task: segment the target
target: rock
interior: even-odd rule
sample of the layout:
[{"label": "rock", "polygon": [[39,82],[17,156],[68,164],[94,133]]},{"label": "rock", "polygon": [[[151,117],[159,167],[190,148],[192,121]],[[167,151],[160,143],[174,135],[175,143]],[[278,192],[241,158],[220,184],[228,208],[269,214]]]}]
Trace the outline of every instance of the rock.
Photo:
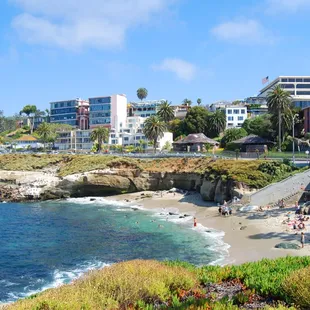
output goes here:
[{"label": "rock", "polygon": [[132,207],[131,209],[135,211],[137,211],[139,209],[137,208]]},{"label": "rock", "polygon": [[94,198],[90,198],[90,201],[96,201],[96,199]]},{"label": "rock", "polygon": [[175,215],[179,215],[177,213],[169,212],[169,215],[174,216]]},{"label": "rock", "polygon": [[290,242],[282,242],[284,243],[280,243],[276,245],[275,244],[275,248],[286,249],[290,249],[299,250],[300,248],[300,246],[298,244]]},{"label": "rock", "polygon": [[208,233],[212,233],[212,231],[211,230],[207,230],[204,232]]},{"label": "rock", "polygon": [[190,217],[192,215],[184,214],[184,217]]},{"label": "rock", "polygon": [[242,226],[241,225],[240,230],[244,230],[248,227],[246,226]]},{"label": "rock", "polygon": [[184,219],[182,218],[186,218],[183,216],[179,216],[179,218]]}]

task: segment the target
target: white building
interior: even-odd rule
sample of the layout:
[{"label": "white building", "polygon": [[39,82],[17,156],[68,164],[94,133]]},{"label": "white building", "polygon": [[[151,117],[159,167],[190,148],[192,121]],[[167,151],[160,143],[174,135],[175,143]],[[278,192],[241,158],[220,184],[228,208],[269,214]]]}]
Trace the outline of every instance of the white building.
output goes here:
[{"label": "white building", "polygon": [[303,108],[310,107],[310,76],[279,76],[262,89],[259,94],[258,97],[266,98],[268,94],[276,85],[280,85],[284,89],[289,92],[292,98],[293,103],[297,107]]},{"label": "white building", "polygon": [[128,105],[128,116],[133,116],[147,118],[151,116],[156,114],[159,108],[160,104],[161,104],[166,101],[165,99],[161,99],[159,100],[146,101],[136,102],[130,102]]},{"label": "white building", "polygon": [[232,105],[232,106],[225,108],[226,120],[226,129],[233,128],[241,128],[241,127],[243,123],[247,118],[247,109],[245,106],[239,107],[241,106],[236,106]]},{"label": "white building", "polygon": [[119,131],[126,122],[127,114],[127,99],[126,95],[122,94],[121,95],[117,94],[118,95],[105,96],[101,97],[89,98],[89,115],[90,129],[102,126]]}]

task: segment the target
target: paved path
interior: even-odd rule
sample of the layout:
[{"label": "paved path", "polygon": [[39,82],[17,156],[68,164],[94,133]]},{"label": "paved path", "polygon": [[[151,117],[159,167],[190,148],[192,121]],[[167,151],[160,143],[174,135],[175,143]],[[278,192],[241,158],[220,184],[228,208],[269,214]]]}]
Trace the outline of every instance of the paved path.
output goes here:
[{"label": "paved path", "polygon": [[297,174],[282,181],[277,183],[272,184],[262,189],[255,193],[250,196],[250,204],[255,205],[262,206],[279,201],[280,199],[288,197],[297,193],[300,193],[300,197],[304,189],[309,185],[310,181],[310,170],[305,171],[305,172]]}]

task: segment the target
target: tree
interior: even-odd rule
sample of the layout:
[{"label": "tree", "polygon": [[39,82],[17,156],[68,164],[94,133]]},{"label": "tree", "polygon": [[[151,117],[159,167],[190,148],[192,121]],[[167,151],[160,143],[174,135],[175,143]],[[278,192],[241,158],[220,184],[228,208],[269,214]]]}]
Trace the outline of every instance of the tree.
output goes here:
[{"label": "tree", "polygon": [[220,110],[216,110],[216,111],[210,114],[209,115],[207,119],[208,120],[207,124],[208,130],[208,136],[215,137],[225,130],[226,126],[226,117],[224,111]]},{"label": "tree", "polygon": [[281,152],[281,143],[282,143],[281,139],[282,127],[281,129],[282,123],[283,114],[288,112],[290,109],[291,102],[291,98],[290,93],[282,89],[280,85],[276,85],[272,90],[267,96],[267,103],[269,112],[274,116],[277,115],[278,119],[278,151]]},{"label": "tree", "polygon": [[[33,119],[31,126],[30,125],[31,129],[31,135],[33,132],[34,118],[37,111],[38,111],[36,106],[34,105],[28,105],[24,106],[22,110],[20,112],[21,115],[26,113],[28,120],[31,114]],[[30,122],[31,124],[31,121]]]},{"label": "tree", "polygon": [[175,118],[174,111],[172,107],[171,108],[171,103],[168,103],[168,101],[164,101],[159,105],[159,109],[157,113],[157,114],[160,118],[163,121],[167,123]]},{"label": "tree", "polygon": [[44,150],[46,147],[46,143],[48,143],[51,139],[52,134],[53,136],[53,132],[51,126],[47,123],[44,122],[39,125],[36,131],[36,132],[40,139],[44,144]]},{"label": "tree", "polygon": [[102,148],[102,144],[105,142],[108,142],[109,136],[109,131],[107,128],[103,127],[97,127],[99,128],[95,128],[91,133],[90,137],[93,142],[97,141],[98,145],[98,152],[100,152]]},{"label": "tree", "polygon": [[226,130],[222,139],[221,140],[221,144],[224,148],[229,143],[244,137],[248,135],[246,131],[242,128],[231,128]]},{"label": "tree", "polygon": [[144,127],[143,131],[145,136],[148,140],[152,141],[153,143],[154,152],[156,153],[156,146],[158,139],[162,138],[166,129],[166,127],[165,123],[161,121],[161,120],[157,115],[153,115],[146,119],[144,123]]},{"label": "tree", "polygon": [[197,104],[200,105],[202,101],[201,98],[198,98],[197,100]]},{"label": "tree", "polygon": [[257,116],[253,118],[250,118],[246,119],[242,125],[242,128],[246,130],[249,135],[252,134],[259,136],[266,139],[273,140],[275,132],[274,132],[270,114],[264,114],[266,115]]},{"label": "tree", "polygon": [[137,97],[142,101],[144,99],[148,96],[148,92],[146,88],[139,88],[137,91]]},{"label": "tree", "polygon": [[191,106],[192,102],[190,99],[185,98],[182,103],[182,105],[189,107]]},{"label": "tree", "polygon": [[45,109],[46,122],[49,123],[50,123],[50,110],[49,109]]},{"label": "tree", "polygon": [[187,134],[196,133],[205,133],[206,131],[206,122],[208,115],[208,111],[204,108],[200,106],[195,106],[188,111],[183,121],[184,134],[189,135]]},{"label": "tree", "polygon": [[147,141],[140,139],[139,141],[139,145],[143,153],[144,151],[145,153],[145,150],[147,146]]},{"label": "tree", "polygon": [[169,122],[168,126],[168,130],[173,133],[173,137],[174,141],[176,139],[180,136],[184,135],[184,125],[183,121],[177,118]]}]

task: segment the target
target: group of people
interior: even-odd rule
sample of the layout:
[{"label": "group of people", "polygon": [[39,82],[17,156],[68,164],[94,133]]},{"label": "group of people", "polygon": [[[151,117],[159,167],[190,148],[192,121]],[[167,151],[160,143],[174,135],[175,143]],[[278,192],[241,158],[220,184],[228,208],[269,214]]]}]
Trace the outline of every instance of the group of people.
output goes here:
[{"label": "group of people", "polygon": [[220,209],[218,209],[220,214],[224,216],[232,215],[232,208],[229,206],[228,206],[226,201],[224,201],[223,205],[218,208]]}]

